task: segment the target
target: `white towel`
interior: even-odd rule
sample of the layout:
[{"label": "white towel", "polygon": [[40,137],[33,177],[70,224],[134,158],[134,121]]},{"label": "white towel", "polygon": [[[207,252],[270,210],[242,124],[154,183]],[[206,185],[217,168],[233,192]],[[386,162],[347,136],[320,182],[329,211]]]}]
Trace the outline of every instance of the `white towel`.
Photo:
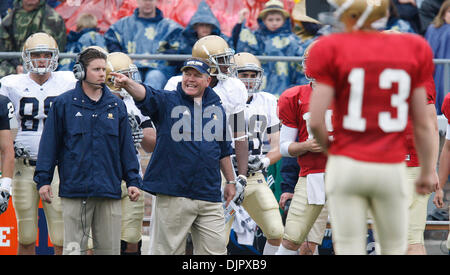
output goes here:
[{"label": "white towel", "polygon": [[256,224],[242,206],[238,206],[238,211],[236,211],[235,216],[232,227],[235,232],[237,236],[238,243],[242,245],[253,245],[254,241],[255,234],[256,228]]},{"label": "white towel", "polygon": [[324,173],[317,173],[313,174],[308,174],[306,178],[307,182],[307,189],[306,187],[307,193],[308,202],[309,204],[320,205],[324,205],[325,203],[325,192]]}]

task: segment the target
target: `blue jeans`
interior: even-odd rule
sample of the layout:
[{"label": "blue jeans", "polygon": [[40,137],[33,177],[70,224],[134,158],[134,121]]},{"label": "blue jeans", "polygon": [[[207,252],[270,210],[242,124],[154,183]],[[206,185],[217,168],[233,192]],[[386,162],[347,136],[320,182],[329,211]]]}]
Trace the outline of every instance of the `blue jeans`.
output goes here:
[{"label": "blue jeans", "polygon": [[144,79],[143,83],[150,86],[155,89],[158,90],[163,89],[165,85],[168,80],[166,76],[162,71],[155,69],[151,69],[144,72]]}]

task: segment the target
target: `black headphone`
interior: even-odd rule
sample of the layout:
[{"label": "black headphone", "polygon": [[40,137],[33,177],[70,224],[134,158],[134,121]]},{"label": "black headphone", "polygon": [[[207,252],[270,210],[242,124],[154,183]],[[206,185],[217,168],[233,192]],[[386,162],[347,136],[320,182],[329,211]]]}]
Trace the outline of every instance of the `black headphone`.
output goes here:
[{"label": "black headphone", "polygon": [[86,76],[86,70],[85,66],[81,60],[80,61],[81,56],[89,50],[89,47],[78,54],[76,58],[76,62],[72,70],[76,79],[79,80],[85,80]]}]

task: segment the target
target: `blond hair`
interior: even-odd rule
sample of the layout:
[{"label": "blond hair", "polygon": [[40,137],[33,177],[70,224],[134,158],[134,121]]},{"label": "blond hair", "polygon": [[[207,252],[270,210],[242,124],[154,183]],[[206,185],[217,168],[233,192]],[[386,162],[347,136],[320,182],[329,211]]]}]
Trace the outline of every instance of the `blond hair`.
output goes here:
[{"label": "blond hair", "polygon": [[446,23],[444,20],[445,15],[446,11],[450,8],[450,0],[445,0],[447,1],[443,2],[439,11],[435,18],[433,19],[432,24],[437,28],[439,28]]},{"label": "blond hair", "polygon": [[92,14],[86,13],[81,15],[80,15],[76,23],[76,31],[78,32],[84,29],[89,28],[96,28],[98,23],[96,16]]}]

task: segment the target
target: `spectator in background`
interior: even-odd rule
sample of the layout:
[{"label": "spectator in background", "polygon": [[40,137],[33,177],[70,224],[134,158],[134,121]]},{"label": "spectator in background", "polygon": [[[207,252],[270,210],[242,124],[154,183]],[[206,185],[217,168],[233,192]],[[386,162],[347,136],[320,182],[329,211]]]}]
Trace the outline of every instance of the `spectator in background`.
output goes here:
[{"label": "spectator in background", "polygon": [[230,38],[225,35],[221,32],[220,25],[218,20],[211,10],[209,6],[205,1],[201,1],[196,12],[192,17],[185,29],[181,32],[180,39],[179,54],[186,54],[190,55],[193,47],[197,40],[208,35],[216,35],[222,37],[230,46],[231,44]]},{"label": "spectator in background", "polygon": [[[103,48],[106,52],[106,44],[103,35],[98,32],[99,31],[97,27],[98,21],[94,14],[86,13],[79,16],[77,20],[76,27],[76,31],[70,31],[67,37],[66,53],[79,53],[91,46],[97,46]],[[61,61],[59,70],[72,70],[73,66],[75,63],[75,59],[66,58]]]},{"label": "spectator in background", "polygon": [[[315,19],[306,15],[306,1],[302,1],[297,3],[296,3],[292,12],[293,32],[300,38],[301,42],[301,46],[305,48],[309,46],[316,38],[320,36],[319,31],[322,27],[321,23]],[[294,81],[297,85],[303,85],[309,83],[304,74],[296,74],[300,78]]]},{"label": "spectator in background", "polygon": [[[242,24],[238,24],[233,31],[234,35],[239,34],[236,47],[236,52],[248,52],[258,56],[262,55],[273,56],[302,56],[303,52],[302,42],[292,31],[291,22],[289,13],[285,10],[282,2],[277,0],[270,0],[265,5],[258,18],[259,28],[254,32],[245,26],[245,20]],[[263,81],[262,89],[274,95],[279,95],[285,90],[295,84],[295,80],[299,78],[298,75],[301,74],[301,66],[295,62],[289,62],[280,61],[276,62],[261,62],[265,73]],[[238,28],[241,28],[240,32]]]},{"label": "spectator in background", "polygon": [[[66,40],[66,30],[64,21],[60,15],[52,8],[46,4],[45,0],[15,0],[13,9],[2,21],[0,28],[0,52],[4,52],[13,51],[18,52],[22,51],[23,45],[26,39],[32,34],[39,32],[44,32],[52,35],[57,42],[60,51],[65,50]],[[19,58],[13,59],[3,59],[0,63],[0,78],[10,74],[23,73],[23,67]]]},{"label": "spectator in background", "polygon": [[398,31],[404,33],[408,32],[411,33],[416,33],[409,21],[402,19],[400,15],[394,0],[390,0],[389,3],[388,17],[388,21],[386,25],[385,30],[393,30]]},{"label": "spectator in background", "polygon": [[411,26],[415,33],[419,33],[420,31],[420,21],[419,14],[418,5],[420,1],[414,0],[394,0],[391,2],[393,2],[397,10],[399,17],[404,20],[408,22]]},{"label": "spectator in background", "polygon": [[444,1],[445,0],[424,0],[420,6],[419,10],[419,14],[421,25],[420,34],[424,35],[428,27],[438,13],[441,6]]},{"label": "spectator in background", "polygon": [[[427,29],[425,36],[433,51],[433,57],[437,59],[450,59],[450,0],[446,0],[442,5],[437,15]],[[442,105],[445,96],[449,91],[444,89],[445,77],[450,77],[445,75],[444,66],[443,64],[435,64],[434,79],[436,87],[436,110],[438,115],[442,114],[440,106]]]},{"label": "spectator in background", "polygon": [[[177,39],[183,29],[182,26],[171,20],[163,17],[163,13],[156,6],[157,0],[137,0],[138,7],[131,16],[124,17],[112,25],[110,27],[105,34],[106,45],[109,52],[114,52],[118,51],[130,54],[174,54],[178,52],[179,47],[179,43]],[[137,60],[136,64],[140,72],[144,82],[156,89],[162,89],[168,80],[175,72],[175,67],[170,65],[166,60]]]}]

